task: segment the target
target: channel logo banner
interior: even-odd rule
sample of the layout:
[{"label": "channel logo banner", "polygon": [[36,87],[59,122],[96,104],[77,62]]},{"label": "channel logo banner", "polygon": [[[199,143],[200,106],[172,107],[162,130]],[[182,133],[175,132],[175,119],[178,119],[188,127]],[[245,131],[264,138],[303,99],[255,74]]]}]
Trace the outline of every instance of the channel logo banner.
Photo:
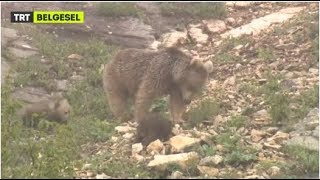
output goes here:
[{"label": "channel logo banner", "polygon": [[11,22],[14,23],[26,23],[45,24],[65,24],[84,23],[84,12],[82,11],[35,11],[31,12],[11,12]]}]

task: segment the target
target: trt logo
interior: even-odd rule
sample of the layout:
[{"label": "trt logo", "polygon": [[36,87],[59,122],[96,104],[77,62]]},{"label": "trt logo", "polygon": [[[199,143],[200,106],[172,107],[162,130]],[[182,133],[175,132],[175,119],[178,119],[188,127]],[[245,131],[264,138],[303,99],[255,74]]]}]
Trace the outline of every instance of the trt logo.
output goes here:
[{"label": "trt logo", "polygon": [[11,12],[11,22],[14,23],[32,23],[33,21],[33,12]]}]

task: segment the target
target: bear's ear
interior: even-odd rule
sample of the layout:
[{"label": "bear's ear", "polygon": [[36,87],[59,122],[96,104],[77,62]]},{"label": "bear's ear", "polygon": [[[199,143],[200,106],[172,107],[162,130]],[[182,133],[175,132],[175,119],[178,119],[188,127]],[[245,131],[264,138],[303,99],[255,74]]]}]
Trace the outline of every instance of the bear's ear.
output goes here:
[{"label": "bear's ear", "polygon": [[192,59],[190,62],[189,67],[198,67],[202,65],[202,62],[200,60],[196,59]]},{"label": "bear's ear", "polygon": [[61,104],[61,100],[58,100],[54,102],[54,109],[57,109]]},{"label": "bear's ear", "polygon": [[213,65],[212,61],[208,60],[210,61],[205,62],[203,65],[206,70],[208,73],[209,74],[213,72]]}]

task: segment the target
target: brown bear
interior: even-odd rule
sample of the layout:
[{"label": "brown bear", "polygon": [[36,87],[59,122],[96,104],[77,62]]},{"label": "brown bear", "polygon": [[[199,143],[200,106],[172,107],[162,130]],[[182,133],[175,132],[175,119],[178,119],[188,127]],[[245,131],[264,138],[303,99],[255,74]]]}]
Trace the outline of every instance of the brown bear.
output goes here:
[{"label": "brown bear", "polygon": [[209,74],[212,70],[212,62],[204,63],[198,60],[193,60],[191,56],[174,47],[170,47],[157,51],[131,48],[119,51],[110,63],[106,64],[103,71],[103,87],[106,94],[111,111],[116,117],[122,120],[131,120],[132,116],[128,111],[127,104],[127,100],[131,97],[134,101],[134,117],[136,121],[141,120],[148,111],[154,99],[166,95],[170,95],[170,112],[174,122],[182,122],[182,115],[185,110],[186,105],[190,103],[195,94],[200,91],[205,84]]},{"label": "brown bear", "polygon": [[[46,100],[41,100],[41,101],[26,105],[21,109],[20,109],[18,113],[22,117],[24,125],[29,126],[36,127],[38,123],[38,118],[44,118],[50,121],[55,121],[61,123],[66,123],[69,117],[71,107],[67,99],[61,96],[53,96]],[[34,116],[37,115],[37,117]]]},{"label": "brown bear", "polygon": [[137,142],[141,142],[143,146],[147,146],[152,142],[158,139],[162,141],[167,141],[169,138],[172,131],[172,122],[163,117],[160,113],[156,112],[150,112],[145,115],[139,122],[139,124],[137,128]]}]

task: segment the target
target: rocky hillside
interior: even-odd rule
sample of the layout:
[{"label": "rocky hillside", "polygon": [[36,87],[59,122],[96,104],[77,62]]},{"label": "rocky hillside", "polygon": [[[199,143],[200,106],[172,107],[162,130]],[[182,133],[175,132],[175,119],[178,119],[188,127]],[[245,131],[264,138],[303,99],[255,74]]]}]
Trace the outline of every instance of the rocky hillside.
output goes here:
[{"label": "rocky hillside", "polygon": [[[264,178],[318,178],[319,174],[319,79],[319,8],[317,3],[295,3],[229,2],[225,4],[219,3],[159,3],[152,2],[128,3],[17,3],[2,3],[2,59],[1,63],[2,105],[2,153],[2,177],[11,178],[55,178],[59,177],[72,178]],[[215,67],[203,92],[192,102],[184,116],[185,124],[175,124],[173,130],[174,136],[167,142],[155,141],[145,148],[139,143],[134,143],[137,123],[131,122],[119,124],[111,115],[102,89],[101,76],[102,64],[107,63],[115,52],[120,48],[131,47],[157,49],[173,45],[178,46],[199,59],[212,62]],[[45,99],[55,92],[61,92],[67,97],[73,107],[70,122],[65,126],[43,120],[42,124],[37,130],[24,127],[15,113],[21,105]],[[32,9],[76,9],[86,11],[86,22],[82,25],[47,25],[11,24],[8,20],[10,11]],[[167,100],[163,98],[156,101],[152,107],[167,113]],[[55,133],[47,131],[53,128]]]}]

